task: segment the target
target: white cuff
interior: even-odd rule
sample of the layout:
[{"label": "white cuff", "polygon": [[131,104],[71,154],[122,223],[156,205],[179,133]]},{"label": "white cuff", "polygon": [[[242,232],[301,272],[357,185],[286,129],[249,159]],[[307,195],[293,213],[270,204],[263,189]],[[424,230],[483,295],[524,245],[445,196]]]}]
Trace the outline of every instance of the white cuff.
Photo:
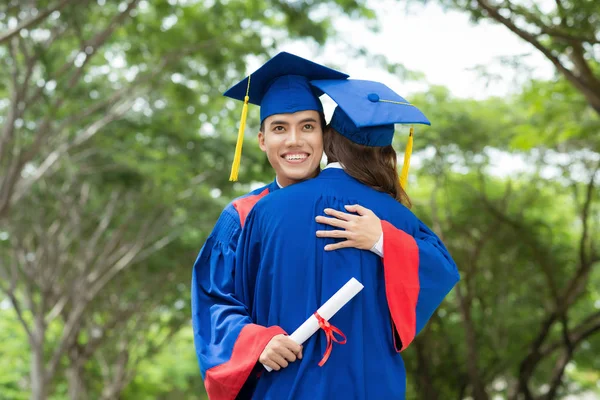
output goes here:
[{"label": "white cuff", "polygon": [[379,239],[370,250],[372,252],[383,258],[384,254],[383,249],[383,233],[382,233]]}]

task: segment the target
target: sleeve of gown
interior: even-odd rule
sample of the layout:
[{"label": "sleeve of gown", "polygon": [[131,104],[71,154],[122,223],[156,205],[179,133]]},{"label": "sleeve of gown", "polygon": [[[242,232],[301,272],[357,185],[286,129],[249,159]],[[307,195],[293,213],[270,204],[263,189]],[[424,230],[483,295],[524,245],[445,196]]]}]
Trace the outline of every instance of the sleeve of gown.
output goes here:
[{"label": "sleeve of gown", "polygon": [[247,308],[234,294],[235,285],[234,274],[237,240],[241,230],[239,220],[234,210],[225,209],[198,256],[193,269],[191,291],[192,321],[196,351],[207,394],[211,400],[234,400],[247,382],[254,378],[251,374],[263,349],[272,337],[284,331],[277,327],[268,328],[253,324]]},{"label": "sleeve of gown", "polygon": [[393,325],[394,340],[396,351],[402,351],[406,349],[430,318],[433,313],[460,279],[457,267],[443,243],[426,225],[419,221],[418,231],[412,236],[397,228],[386,221],[382,221],[382,225],[384,240],[384,252],[383,263],[387,298]]},{"label": "sleeve of gown", "polygon": [[235,290],[241,301],[252,311],[252,305],[254,302],[254,294],[256,286],[257,276],[261,260],[261,227],[259,221],[260,217],[254,212],[260,206],[258,206],[250,212],[246,220],[245,226],[240,235],[236,254],[235,277]]}]

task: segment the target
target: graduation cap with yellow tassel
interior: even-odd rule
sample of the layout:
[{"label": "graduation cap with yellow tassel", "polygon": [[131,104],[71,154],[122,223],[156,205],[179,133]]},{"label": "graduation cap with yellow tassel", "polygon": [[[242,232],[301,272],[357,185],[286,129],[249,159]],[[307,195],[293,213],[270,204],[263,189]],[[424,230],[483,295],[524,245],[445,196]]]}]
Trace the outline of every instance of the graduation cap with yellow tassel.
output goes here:
[{"label": "graduation cap with yellow tassel", "polygon": [[[355,143],[366,146],[377,147],[391,145],[395,129],[394,124],[419,124],[430,125],[430,122],[420,110],[382,83],[373,81],[348,79],[343,81],[335,80],[319,80],[311,81],[311,85],[315,86],[331,97],[338,105],[333,114],[330,124],[332,128]],[[407,145],[405,151],[404,161],[399,180],[402,186],[406,190],[409,166],[413,143],[413,127],[411,126]]]},{"label": "graduation cap with yellow tassel", "polygon": [[348,75],[286,52],[281,52],[271,59],[250,75],[226,91],[224,95],[244,102],[230,178],[229,181],[237,181],[241,159],[242,148],[249,103],[260,106],[260,124],[269,116],[311,110],[322,112],[322,105],[318,97],[324,93],[318,89],[310,85],[309,81],[317,79],[322,80],[345,80]]}]

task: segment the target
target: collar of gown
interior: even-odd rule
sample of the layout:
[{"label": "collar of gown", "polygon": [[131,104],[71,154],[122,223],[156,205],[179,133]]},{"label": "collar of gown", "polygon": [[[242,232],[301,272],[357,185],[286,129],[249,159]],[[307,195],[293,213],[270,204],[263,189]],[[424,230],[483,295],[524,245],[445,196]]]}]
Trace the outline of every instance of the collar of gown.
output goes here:
[{"label": "collar of gown", "polygon": [[343,169],[343,166],[338,162],[333,162],[328,164],[323,168],[325,169],[332,168]]}]

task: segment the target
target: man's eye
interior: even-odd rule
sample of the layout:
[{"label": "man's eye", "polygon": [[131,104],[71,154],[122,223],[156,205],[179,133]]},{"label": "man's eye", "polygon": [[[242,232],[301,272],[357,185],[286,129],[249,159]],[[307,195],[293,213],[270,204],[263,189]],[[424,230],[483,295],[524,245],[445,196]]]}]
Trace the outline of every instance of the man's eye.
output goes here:
[{"label": "man's eye", "polygon": [[273,131],[282,132],[284,129],[284,127],[282,126],[275,126],[273,129]]}]

